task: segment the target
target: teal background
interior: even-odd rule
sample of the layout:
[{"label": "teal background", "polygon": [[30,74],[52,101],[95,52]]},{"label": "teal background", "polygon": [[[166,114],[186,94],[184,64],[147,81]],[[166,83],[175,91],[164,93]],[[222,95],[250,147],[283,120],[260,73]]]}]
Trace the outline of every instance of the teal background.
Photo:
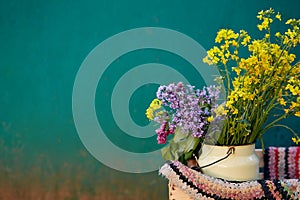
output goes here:
[{"label": "teal background", "polygon": [[[115,34],[130,29],[151,26],[171,29],[184,33],[200,43],[206,49],[212,48],[216,32],[221,28],[229,27],[235,30],[245,29],[252,35],[258,35],[256,14],[260,10],[271,7],[282,13],[282,18],[300,18],[300,4],[298,0],[259,0],[247,1],[237,0],[219,1],[215,0],[207,1],[200,0],[184,1],[177,0],[169,1],[143,1],[139,0],[127,1],[104,0],[98,1],[75,1],[59,0],[39,1],[35,0],[21,1],[0,1],[0,90],[0,199],[157,199],[167,199],[167,181],[158,175],[157,170],[151,173],[139,174],[124,173],[108,168],[95,159],[88,153],[78,137],[72,117],[72,89],[76,74],[83,60],[96,45]],[[188,70],[189,65],[174,55],[160,51],[150,50],[133,52],[120,58],[111,69],[155,61],[164,63],[175,68],[186,66],[192,84],[201,85],[201,77],[195,77],[193,72]],[[142,88],[132,97],[129,108],[133,118],[139,125],[148,124],[143,114],[155,90],[154,85]],[[266,145],[286,146],[291,144],[289,133],[281,129],[273,129],[265,135]],[[135,148],[127,141],[111,134],[111,138],[118,145],[133,151],[142,152],[157,147],[155,138]],[[108,88],[110,81],[115,81],[120,70],[113,71],[107,70],[103,89]],[[101,88],[97,88],[96,107],[98,113],[103,111],[101,102],[105,95],[101,93]],[[285,122],[299,132],[299,119],[294,118]],[[116,131],[108,117],[104,122],[110,132]],[[299,49],[295,52],[300,55]],[[283,28],[278,26],[278,30]]]}]

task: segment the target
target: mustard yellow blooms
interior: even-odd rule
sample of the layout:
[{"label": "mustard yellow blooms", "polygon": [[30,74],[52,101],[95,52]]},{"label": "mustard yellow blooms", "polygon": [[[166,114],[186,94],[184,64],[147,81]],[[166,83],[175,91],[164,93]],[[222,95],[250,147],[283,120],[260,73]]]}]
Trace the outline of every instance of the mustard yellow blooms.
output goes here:
[{"label": "mustard yellow blooms", "polygon": [[299,142],[300,144],[300,138],[297,138],[293,137],[292,140],[294,143],[298,145]]},{"label": "mustard yellow blooms", "polygon": [[153,120],[154,118],[154,112],[159,109],[161,108],[162,104],[162,102],[161,101],[157,99],[153,99],[149,106],[149,107],[146,111],[146,116],[149,120]]},{"label": "mustard yellow blooms", "polygon": [[212,122],[214,118],[215,117],[211,116],[207,118],[208,123],[209,122]]},{"label": "mustard yellow blooms", "polygon": [[[300,118],[300,63],[296,61],[296,55],[289,51],[300,43],[300,20],[294,19],[289,19],[285,23],[288,27],[285,32],[276,32],[273,37],[271,27],[274,21],[281,21],[282,17],[280,13],[276,13],[271,7],[270,9],[259,11],[257,17],[259,21],[257,25],[258,30],[266,32],[262,38],[257,39],[250,37],[246,30],[241,30],[237,33],[230,29],[221,29],[217,34],[215,41],[216,45],[207,51],[207,55],[202,61],[208,64],[214,65],[218,68],[222,75],[218,80],[223,82],[226,87],[226,103],[215,110],[217,116],[223,115],[226,116],[221,134],[218,140],[218,144],[223,145],[236,145],[249,144],[254,142],[258,139],[269,129],[275,126],[285,127],[294,133],[290,128],[278,124],[279,121],[293,115]],[[249,51],[249,57],[243,57],[239,54],[241,49]],[[273,111],[281,113],[272,117],[276,120],[267,120]],[[300,142],[299,137],[295,137],[293,141],[298,144]],[[231,72],[236,72],[232,76]]]}]

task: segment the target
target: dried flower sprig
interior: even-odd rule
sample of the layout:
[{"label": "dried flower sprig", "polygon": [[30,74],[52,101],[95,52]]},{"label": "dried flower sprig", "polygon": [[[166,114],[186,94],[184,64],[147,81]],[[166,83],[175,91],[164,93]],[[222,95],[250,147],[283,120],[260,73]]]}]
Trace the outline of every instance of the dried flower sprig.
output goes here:
[{"label": "dried flower sprig", "polygon": [[[193,86],[189,85],[185,86],[182,82],[176,83],[178,84],[172,83],[168,85],[163,85],[159,87],[156,94],[157,98],[152,101],[149,107],[146,111],[146,115],[149,120],[152,120],[160,124],[160,127],[156,130],[158,143],[163,145],[167,140],[167,136],[175,133],[179,135],[178,130],[179,128],[183,135],[180,142],[182,142],[182,139],[186,134],[185,139],[190,138],[186,136],[191,136],[195,139],[191,148],[187,148],[186,151],[189,151],[196,147],[193,145],[198,145],[200,138],[203,139],[208,130],[213,110],[217,107],[216,100],[218,98],[220,91],[217,87],[213,86],[205,87],[201,90],[197,89]],[[186,154],[187,152],[181,152]]]}]

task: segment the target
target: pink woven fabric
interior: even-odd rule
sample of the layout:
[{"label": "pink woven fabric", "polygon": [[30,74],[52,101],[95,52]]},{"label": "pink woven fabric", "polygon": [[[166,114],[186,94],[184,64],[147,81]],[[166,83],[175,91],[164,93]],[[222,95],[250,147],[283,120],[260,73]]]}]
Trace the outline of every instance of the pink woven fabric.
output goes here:
[{"label": "pink woven fabric", "polygon": [[280,179],[284,178],[293,179],[299,179],[300,177],[300,173],[299,175],[300,169],[299,170],[300,164],[300,147],[269,147],[265,149],[264,160],[265,164],[264,171],[264,178],[267,179]]}]

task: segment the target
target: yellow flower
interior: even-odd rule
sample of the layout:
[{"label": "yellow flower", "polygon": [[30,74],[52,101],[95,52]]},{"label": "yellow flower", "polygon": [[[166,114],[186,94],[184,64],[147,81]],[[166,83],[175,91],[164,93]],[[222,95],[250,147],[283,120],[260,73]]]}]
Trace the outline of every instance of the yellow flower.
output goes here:
[{"label": "yellow flower", "polygon": [[297,20],[294,19],[291,19],[287,20],[285,24],[291,24]]},{"label": "yellow flower", "polygon": [[242,45],[246,46],[248,42],[250,42],[251,37],[250,36],[246,36],[241,43]]},{"label": "yellow flower", "polygon": [[206,57],[204,57],[202,61],[205,63],[207,63],[209,65],[213,65],[213,63],[209,58],[207,55]]},{"label": "yellow flower", "polygon": [[287,114],[291,111],[289,109],[284,109],[285,114]]},{"label": "yellow flower", "polygon": [[292,102],[289,109],[292,110],[300,105],[297,104],[299,103]]},{"label": "yellow flower", "polygon": [[292,94],[293,95],[300,95],[300,93],[299,86],[296,86],[289,84],[286,86],[286,90],[289,90]]},{"label": "yellow flower", "polygon": [[220,43],[222,41],[226,34],[226,30],[225,29],[221,29],[217,34],[216,39],[215,37],[215,41],[216,43]]},{"label": "yellow flower", "polygon": [[281,105],[286,106],[286,103],[284,99],[283,98],[279,98],[279,100],[278,100]]},{"label": "yellow flower", "polygon": [[276,17],[275,15],[276,19],[278,19],[280,22],[281,20],[281,14],[279,13],[277,13]]},{"label": "yellow flower", "polygon": [[[238,46],[238,42],[234,40],[231,42],[232,47],[233,46]],[[250,36],[249,35],[249,37],[250,37]]]},{"label": "yellow flower", "polygon": [[209,122],[212,122],[214,118],[215,117],[211,116],[207,118],[208,123]]},{"label": "yellow flower", "polygon": [[227,111],[225,109],[223,104],[219,105],[214,111],[215,112],[217,117],[220,116],[226,115]]},{"label": "yellow flower", "polygon": [[236,72],[238,76],[239,74],[240,76],[241,69],[237,67],[232,67],[232,70]]},{"label": "yellow flower", "polygon": [[239,35],[235,33],[234,32],[233,30],[229,29],[221,29],[217,34],[216,39],[215,37],[215,42],[217,43],[221,43],[223,40],[226,41],[230,39],[234,39],[238,38]]},{"label": "yellow flower", "polygon": [[[250,37],[246,31],[241,30],[237,33],[229,29],[221,29],[218,33],[215,42],[220,43],[207,51],[208,55],[203,61],[209,64],[213,63],[218,68],[222,75],[222,82],[227,88],[226,104],[215,109],[217,115],[226,114],[224,129],[223,128],[221,135],[228,139],[218,141],[222,143],[239,144],[245,142],[255,142],[244,138],[240,140],[240,137],[244,137],[245,133],[249,133],[249,138],[256,139],[254,135],[259,133],[264,127],[273,126],[268,122],[269,112],[263,112],[269,109],[281,109],[286,113],[274,117],[280,120],[291,115],[300,116],[300,62],[296,60],[296,55],[292,53],[294,48],[300,43],[300,20],[292,19],[285,21],[290,27],[281,33],[276,31],[273,36],[272,24],[274,20],[281,21],[281,14],[271,9],[259,11],[257,17],[260,21],[257,27],[260,31],[265,31],[264,37],[258,39]],[[242,58],[241,55],[246,55],[243,50],[248,50],[248,56]],[[232,134],[234,129],[234,137],[230,136],[228,132]],[[299,136],[294,140],[300,142]],[[276,40],[270,39],[277,36]],[[261,124],[255,127],[254,124]],[[266,120],[261,123],[261,119]]]},{"label": "yellow flower", "polygon": [[261,32],[263,30],[263,26],[261,25],[257,25],[258,28]]},{"label": "yellow flower", "polygon": [[257,18],[260,20],[262,20],[263,16],[260,14],[261,15],[257,15]]},{"label": "yellow flower", "polygon": [[157,99],[155,99],[151,102],[150,107],[153,108],[155,110],[159,109],[160,108],[161,108],[162,103],[163,102]]},{"label": "yellow flower", "polygon": [[149,107],[146,111],[146,116],[149,120],[153,120],[154,118],[154,113],[153,109]]},{"label": "yellow flower", "polygon": [[234,109],[233,115],[234,114],[238,114],[238,109]]},{"label": "yellow flower", "polygon": [[161,108],[162,103],[161,101],[157,99],[153,99],[151,103],[150,104],[149,108],[147,108],[146,113],[145,112],[147,118],[150,120],[153,120],[154,118],[154,112],[159,109]]},{"label": "yellow flower", "polygon": [[265,11],[263,10],[262,10],[258,12],[259,15],[263,15]]},{"label": "yellow flower", "polygon": [[259,30],[262,31],[263,29],[267,29],[269,26],[270,22],[272,22],[270,18],[264,18],[262,23],[260,24],[262,25],[258,25]]},{"label": "yellow flower", "polygon": [[300,143],[300,138],[297,138],[293,137],[292,140],[294,143],[298,145],[299,141]]},{"label": "yellow flower", "polygon": [[293,62],[295,60],[296,56],[295,54],[290,54],[288,57],[289,62]]}]

